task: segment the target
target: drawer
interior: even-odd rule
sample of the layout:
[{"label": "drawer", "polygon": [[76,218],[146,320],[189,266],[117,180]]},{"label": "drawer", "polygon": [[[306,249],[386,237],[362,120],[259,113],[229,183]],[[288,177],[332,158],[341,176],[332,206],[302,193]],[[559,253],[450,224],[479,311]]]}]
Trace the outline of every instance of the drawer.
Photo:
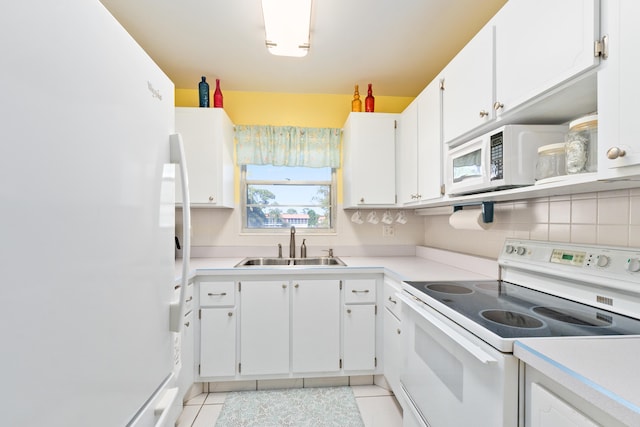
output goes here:
[{"label": "drawer", "polygon": [[201,282],[199,295],[200,299],[200,307],[215,306],[231,306],[235,305],[235,282],[231,281],[227,281],[225,282]]},{"label": "drawer", "polygon": [[376,279],[351,279],[349,280],[345,280],[345,304],[371,303],[376,303]]},{"label": "drawer", "polygon": [[401,319],[402,309],[402,302],[397,298],[395,294],[401,290],[398,286],[392,283],[385,281],[384,286],[384,303],[385,307],[389,309],[398,319]]}]

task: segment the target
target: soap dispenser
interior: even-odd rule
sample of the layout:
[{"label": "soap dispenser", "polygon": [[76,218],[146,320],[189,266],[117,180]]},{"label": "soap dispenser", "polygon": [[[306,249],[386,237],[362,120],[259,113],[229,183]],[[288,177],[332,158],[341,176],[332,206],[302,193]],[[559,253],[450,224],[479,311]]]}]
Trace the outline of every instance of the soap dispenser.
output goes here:
[{"label": "soap dispenser", "polygon": [[306,258],[307,256],[306,244],[305,243],[306,239],[303,239],[301,246],[300,253],[300,257],[302,258]]}]

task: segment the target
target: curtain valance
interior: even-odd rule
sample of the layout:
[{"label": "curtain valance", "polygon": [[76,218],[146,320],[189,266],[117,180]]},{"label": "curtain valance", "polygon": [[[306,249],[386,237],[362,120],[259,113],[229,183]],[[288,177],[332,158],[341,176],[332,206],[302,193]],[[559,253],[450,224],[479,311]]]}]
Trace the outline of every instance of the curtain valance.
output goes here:
[{"label": "curtain valance", "polygon": [[285,126],[236,125],[237,153],[237,161],[239,165],[253,164],[260,165],[317,167],[340,167],[340,144],[341,130],[337,128],[313,128]]}]

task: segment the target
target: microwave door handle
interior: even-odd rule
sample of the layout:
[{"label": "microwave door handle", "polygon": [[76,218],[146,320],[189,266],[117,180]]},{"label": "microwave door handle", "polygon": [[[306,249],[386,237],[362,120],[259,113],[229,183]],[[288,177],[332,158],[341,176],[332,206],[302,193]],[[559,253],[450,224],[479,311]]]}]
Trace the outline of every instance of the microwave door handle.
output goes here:
[{"label": "microwave door handle", "polygon": [[496,359],[471,342],[453,329],[419,306],[419,304],[402,294],[396,292],[396,296],[417,314],[422,317],[446,335],[473,356],[481,362],[485,364],[496,363]]}]

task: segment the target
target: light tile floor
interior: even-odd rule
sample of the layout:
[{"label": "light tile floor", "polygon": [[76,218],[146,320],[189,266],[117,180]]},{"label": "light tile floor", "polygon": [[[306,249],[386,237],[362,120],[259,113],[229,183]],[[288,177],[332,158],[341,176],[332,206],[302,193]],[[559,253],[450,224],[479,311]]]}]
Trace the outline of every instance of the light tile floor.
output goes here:
[{"label": "light tile floor", "polygon": [[[402,410],[391,392],[374,385],[361,385],[359,386],[351,386],[363,420],[366,427],[402,427]],[[203,393],[193,398],[186,403],[176,427],[213,427],[220,413],[227,393]]]}]

